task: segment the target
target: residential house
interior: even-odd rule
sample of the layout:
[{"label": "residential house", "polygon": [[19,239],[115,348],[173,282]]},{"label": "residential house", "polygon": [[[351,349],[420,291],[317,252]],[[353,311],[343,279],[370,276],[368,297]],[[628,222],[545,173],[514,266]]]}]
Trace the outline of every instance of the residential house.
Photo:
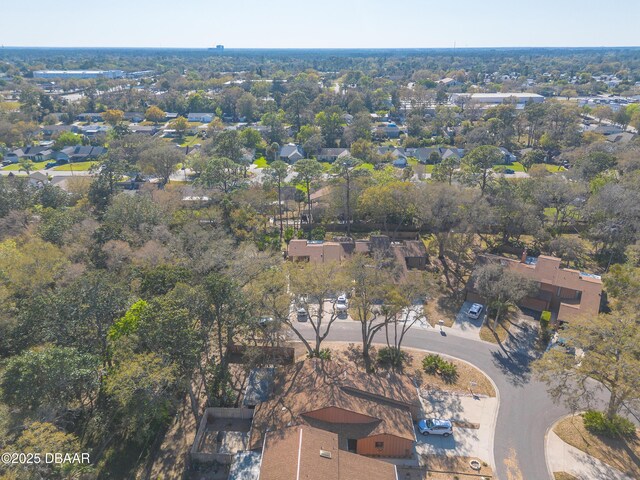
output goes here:
[{"label": "residential house", "polygon": [[4,155],[4,163],[17,163],[22,159],[26,159],[35,162],[40,162],[48,160],[52,158],[54,151],[48,146],[27,146],[9,152]]},{"label": "residential house", "polygon": [[317,161],[333,163],[338,159],[345,158],[350,156],[350,150],[346,148],[322,148],[316,157]]},{"label": "residential house", "polygon": [[68,146],[61,149],[61,151],[56,153],[54,158],[59,162],[82,162],[96,159],[107,153],[107,148],[98,146],[82,146],[78,145],[76,146]]},{"label": "residential house", "polygon": [[201,123],[210,123],[216,115],[213,113],[189,113],[187,117],[188,122]]},{"label": "residential house", "polygon": [[81,113],[76,116],[76,120],[86,122],[91,122],[95,123],[99,122],[103,122],[104,120],[101,113]]},{"label": "residential house", "polygon": [[396,123],[392,122],[382,122],[375,125],[372,129],[372,134],[377,138],[398,138],[403,131]]},{"label": "residential house", "polygon": [[498,148],[500,149],[500,150],[503,154],[503,160],[505,164],[511,164],[517,161],[517,157],[507,149],[503,147]]},{"label": "residential house", "polygon": [[80,131],[78,127],[74,125],[45,125],[40,128],[42,133],[43,137],[49,139],[58,135],[63,132],[71,132],[76,133]]},{"label": "residential house", "polygon": [[428,251],[421,240],[407,240],[393,243],[387,235],[372,235],[368,240],[354,240],[348,237],[336,238],[332,241],[327,241],[296,239],[290,241],[287,250],[287,258],[293,261],[306,261],[322,263],[335,261],[340,262],[347,260],[355,254],[371,254],[375,252],[379,254],[395,257],[400,265],[406,270],[415,269],[425,269],[429,261]]},{"label": "residential house", "polygon": [[415,438],[413,422],[419,418],[421,409],[416,387],[407,376],[396,374],[372,375],[335,361],[325,361],[318,359],[309,359],[281,369],[275,379],[272,398],[255,407],[248,446],[252,450],[261,449],[272,432],[282,430],[292,426],[308,426],[337,434],[336,449],[373,457],[408,458],[412,457]]},{"label": "residential house", "polygon": [[456,86],[460,84],[458,81],[452,78],[448,77],[442,79],[437,81],[436,83],[445,87],[454,86]]},{"label": "residential house", "polygon": [[139,123],[143,121],[144,121],[145,117],[144,113],[138,112],[125,112],[124,115],[124,120],[125,120],[132,123]]},{"label": "residential house", "polygon": [[106,125],[102,125],[90,124],[92,125],[80,126],[79,128],[79,132],[88,138],[93,138],[106,135],[110,128]]},{"label": "residential house", "polygon": [[290,164],[294,163],[301,159],[305,158],[304,152],[301,146],[296,145],[292,143],[288,143],[290,144],[285,145],[280,148],[279,156],[280,160],[282,160]]},{"label": "residential house", "polygon": [[153,126],[138,125],[134,125],[129,127],[129,133],[149,136],[153,136],[160,131],[160,128]]},{"label": "residential house", "polygon": [[340,435],[303,424],[268,432],[265,437],[261,460],[259,476],[259,480],[290,480],[294,479],[317,480],[398,480],[397,467],[393,464],[356,454],[340,448]]},{"label": "residential house", "polygon": [[[535,282],[538,288],[534,294],[526,297],[520,302],[520,306],[536,311],[551,311],[553,319],[562,322],[567,322],[582,316],[594,317],[599,313],[602,295],[602,281],[600,276],[562,267],[560,258],[542,255],[538,257],[527,256],[525,249],[520,260],[486,254],[478,257],[478,264],[486,264],[492,262],[500,264]],[[483,300],[474,289],[473,277],[467,287],[467,299],[474,301]]]}]

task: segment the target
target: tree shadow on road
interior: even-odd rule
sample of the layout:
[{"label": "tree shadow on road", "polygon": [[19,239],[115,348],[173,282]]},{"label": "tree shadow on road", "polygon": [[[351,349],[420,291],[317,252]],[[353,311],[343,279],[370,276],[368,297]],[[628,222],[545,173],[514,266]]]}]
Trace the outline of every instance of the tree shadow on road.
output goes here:
[{"label": "tree shadow on road", "polygon": [[522,386],[530,381],[531,373],[531,363],[539,357],[540,353],[536,349],[536,341],[538,334],[537,328],[526,322],[521,322],[511,328],[508,339],[503,343],[499,343],[500,349],[492,352],[494,365],[503,372],[511,384],[515,386]]}]

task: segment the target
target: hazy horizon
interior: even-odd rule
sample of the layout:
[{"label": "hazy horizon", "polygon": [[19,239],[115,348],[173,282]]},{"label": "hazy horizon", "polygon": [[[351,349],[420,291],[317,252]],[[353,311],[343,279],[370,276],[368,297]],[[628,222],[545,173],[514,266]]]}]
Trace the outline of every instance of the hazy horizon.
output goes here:
[{"label": "hazy horizon", "polygon": [[529,4],[515,5],[512,1],[494,0],[481,4],[474,0],[459,0],[453,4],[415,0],[407,0],[391,5],[380,0],[354,0],[347,2],[335,0],[302,5],[294,0],[274,0],[270,2],[247,0],[230,5],[202,0],[184,0],[178,4],[165,0],[131,2],[123,0],[113,0],[108,4],[97,4],[68,0],[61,0],[53,4],[44,0],[34,0],[27,2],[9,1],[4,5],[0,25],[0,45],[22,47],[59,48],[206,48],[221,44],[233,49],[336,49],[399,49],[478,48],[606,48],[638,45],[637,23],[640,18],[640,1],[619,0],[613,9],[591,0],[540,0],[533,6]]}]

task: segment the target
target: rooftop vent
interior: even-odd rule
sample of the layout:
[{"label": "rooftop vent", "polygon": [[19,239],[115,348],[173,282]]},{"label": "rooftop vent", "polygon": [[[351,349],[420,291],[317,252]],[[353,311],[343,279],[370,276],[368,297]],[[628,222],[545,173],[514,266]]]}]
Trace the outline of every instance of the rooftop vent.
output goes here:
[{"label": "rooftop vent", "polygon": [[330,451],[322,450],[321,448],[320,452],[320,456],[324,458],[331,459],[332,457],[332,455]]}]

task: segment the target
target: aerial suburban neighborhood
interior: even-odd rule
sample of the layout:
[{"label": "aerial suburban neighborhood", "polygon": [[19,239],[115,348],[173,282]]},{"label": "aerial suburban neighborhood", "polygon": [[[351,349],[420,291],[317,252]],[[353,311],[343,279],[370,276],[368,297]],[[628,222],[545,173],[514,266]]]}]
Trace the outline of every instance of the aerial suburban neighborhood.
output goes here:
[{"label": "aerial suburban neighborhood", "polygon": [[[640,47],[547,46],[479,48],[384,48],[385,35],[362,29],[372,48],[339,48],[285,47],[267,37],[259,48],[229,48],[221,44],[199,48],[109,47],[152,35],[147,27],[100,30],[84,39],[59,29],[47,48],[15,31],[5,39],[0,19],[0,42],[26,45],[0,47],[0,480],[171,480],[633,480],[640,475]],[[155,19],[166,40],[179,30],[167,13],[147,11]],[[235,36],[239,6],[229,5],[216,12]],[[396,33],[407,42],[426,6],[420,12]],[[291,23],[315,33],[324,16]],[[282,19],[267,15],[278,36],[292,13],[286,10]],[[17,2],[9,2],[7,18],[19,16]],[[612,24],[602,34],[626,39]],[[363,18],[384,20],[373,7]],[[77,20],[92,20],[88,5]],[[640,14],[637,6],[628,5],[628,17]],[[476,21],[464,11],[460,23]]]}]

